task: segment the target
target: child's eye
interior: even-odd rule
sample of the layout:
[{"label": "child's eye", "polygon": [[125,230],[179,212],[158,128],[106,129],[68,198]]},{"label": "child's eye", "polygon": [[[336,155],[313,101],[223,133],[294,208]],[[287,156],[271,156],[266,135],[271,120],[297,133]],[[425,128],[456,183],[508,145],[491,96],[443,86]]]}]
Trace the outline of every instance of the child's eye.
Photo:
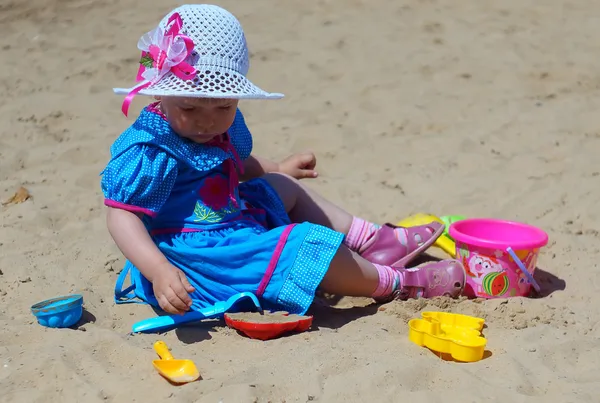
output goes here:
[{"label": "child's eye", "polygon": [[192,107],[180,107],[181,110],[186,111],[192,111],[196,108]]},{"label": "child's eye", "polygon": [[231,106],[229,105],[225,106],[220,106],[219,109],[222,110],[230,110],[231,108]]}]

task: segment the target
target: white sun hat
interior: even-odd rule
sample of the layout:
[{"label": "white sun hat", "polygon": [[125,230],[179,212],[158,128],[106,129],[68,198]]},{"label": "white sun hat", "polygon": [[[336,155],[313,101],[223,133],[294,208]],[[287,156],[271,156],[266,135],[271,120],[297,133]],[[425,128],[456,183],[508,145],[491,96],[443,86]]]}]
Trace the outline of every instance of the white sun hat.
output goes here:
[{"label": "white sun hat", "polygon": [[202,4],[200,5],[184,5],[177,8],[164,17],[157,27],[140,38],[137,46],[142,52],[137,80],[139,84],[130,88],[115,88],[114,93],[122,95],[128,95],[123,104],[123,112],[127,115],[127,109],[133,97],[137,94],[152,96],[178,96],[208,98],[249,99],[282,99],[283,94],[266,92],[255,85],[246,78],[249,67],[249,57],[245,36],[240,23],[231,13],[218,6]]}]

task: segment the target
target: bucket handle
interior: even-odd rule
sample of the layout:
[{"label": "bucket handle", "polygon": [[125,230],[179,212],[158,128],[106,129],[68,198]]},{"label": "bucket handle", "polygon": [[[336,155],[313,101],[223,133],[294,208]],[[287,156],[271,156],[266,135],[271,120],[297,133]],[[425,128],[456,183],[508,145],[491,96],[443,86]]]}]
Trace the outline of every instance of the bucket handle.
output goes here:
[{"label": "bucket handle", "polygon": [[530,273],[511,247],[507,247],[507,249],[506,250],[513,259],[520,269],[526,276],[528,279],[529,283],[533,286],[537,293],[541,293],[541,289],[539,285],[531,273]]}]

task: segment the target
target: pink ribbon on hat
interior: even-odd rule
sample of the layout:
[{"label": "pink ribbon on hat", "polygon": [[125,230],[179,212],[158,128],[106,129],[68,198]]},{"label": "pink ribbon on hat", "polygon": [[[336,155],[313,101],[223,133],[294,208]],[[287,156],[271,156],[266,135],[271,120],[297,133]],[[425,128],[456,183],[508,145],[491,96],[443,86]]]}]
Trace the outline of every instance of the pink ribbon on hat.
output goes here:
[{"label": "pink ribbon on hat", "polygon": [[129,107],[134,97],[142,90],[158,82],[170,71],[182,80],[188,80],[193,78],[198,71],[185,60],[194,49],[194,44],[191,38],[180,33],[183,24],[179,13],[174,13],[168,20],[167,25],[168,29],[165,33],[160,26],[141,37],[138,43],[138,47],[142,52],[139,69],[135,81],[144,81],[129,92],[122,104],[122,111],[126,117]]}]

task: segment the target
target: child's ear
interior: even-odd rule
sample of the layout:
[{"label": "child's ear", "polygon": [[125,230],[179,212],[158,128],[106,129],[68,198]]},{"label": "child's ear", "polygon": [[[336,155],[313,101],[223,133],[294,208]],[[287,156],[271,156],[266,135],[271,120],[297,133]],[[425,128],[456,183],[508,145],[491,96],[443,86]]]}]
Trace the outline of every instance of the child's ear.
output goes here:
[{"label": "child's ear", "polygon": [[158,101],[159,101],[163,98],[160,96],[154,96],[154,99]]}]

